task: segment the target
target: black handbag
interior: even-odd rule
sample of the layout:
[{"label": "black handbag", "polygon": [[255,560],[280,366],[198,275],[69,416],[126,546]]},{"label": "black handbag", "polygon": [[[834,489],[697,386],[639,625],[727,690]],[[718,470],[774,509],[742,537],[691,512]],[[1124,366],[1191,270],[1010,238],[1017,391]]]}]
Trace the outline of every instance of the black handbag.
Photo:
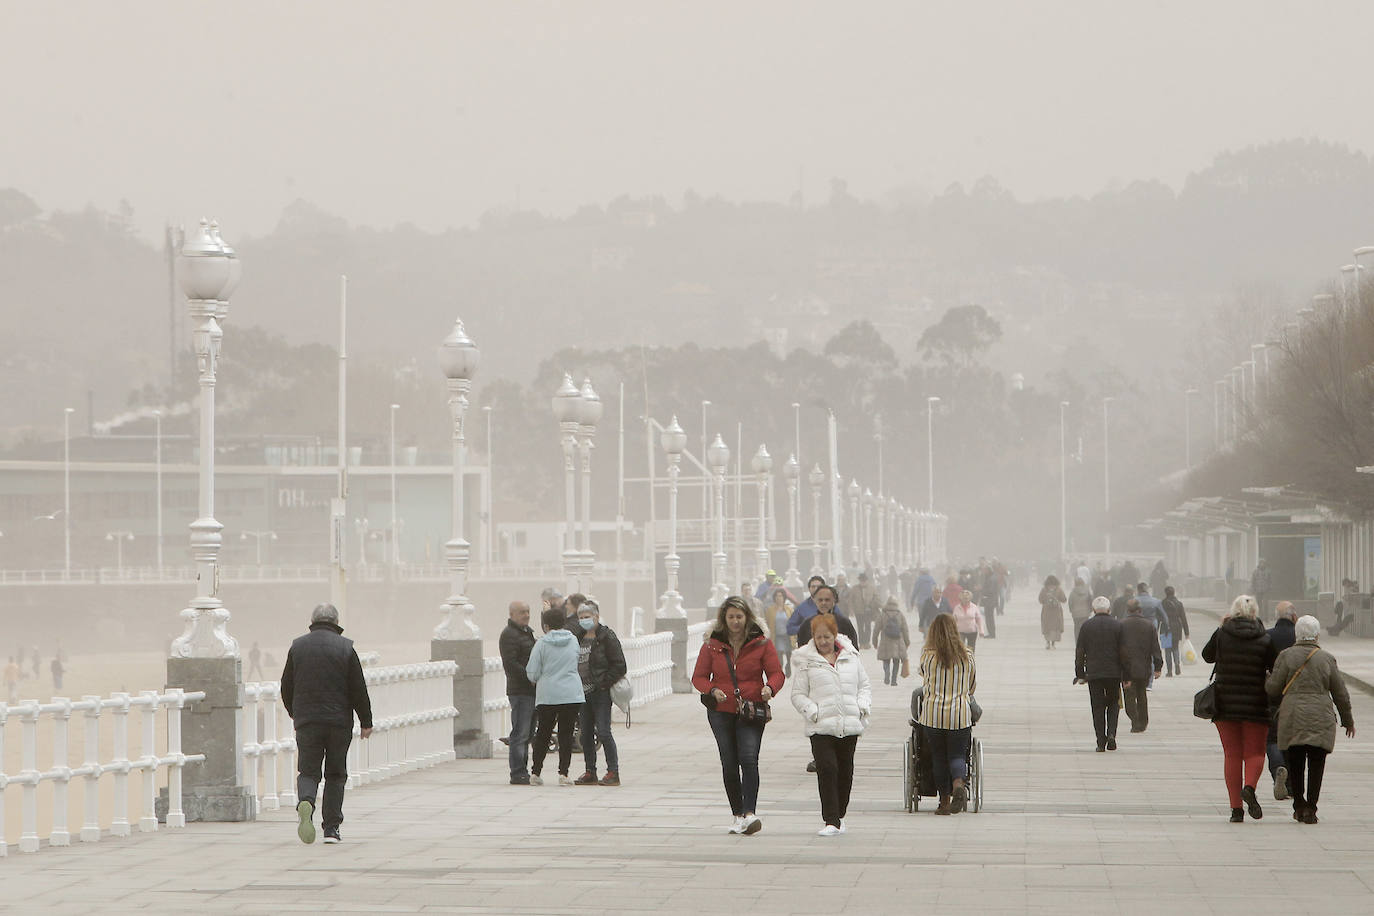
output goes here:
[{"label": "black handbag", "polygon": [[733,683],[738,715],[741,719],[762,724],[768,723],[772,717],[771,708],[767,702],[743,700],[734,665],[728,647],[724,652]]},{"label": "black handbag", "polygon": [[1209,720],[1214,719],[1218,713],[1216,698],[1215,667],[1214,665],[1208,684],[1195,694],[1193,704],[1193,713],[1196,717]]}]

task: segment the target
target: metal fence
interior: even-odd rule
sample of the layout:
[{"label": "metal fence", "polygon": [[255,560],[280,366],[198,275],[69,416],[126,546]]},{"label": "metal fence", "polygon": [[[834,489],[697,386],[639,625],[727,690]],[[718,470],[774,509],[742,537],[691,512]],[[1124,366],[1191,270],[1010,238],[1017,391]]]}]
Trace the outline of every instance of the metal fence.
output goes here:
[{"label": "metal fence", "polygon": [[704,642],[715,625],[715,621],[711,620],[689,625],[687,630],[686,653],[686,666],[690,669],[694,668],[697,659]]},{"label": "metal fence", "polygon": [[[181,807],[182,769],[186,763],[204,761],[204,755],[185,755],[181,748],[181,711],[185,705],[204,699],[205,693],[169,689],[165,694],[147,690],[136,696],[118,692],[107,698],[87,695],[78,701],[57,697],[44,704],[31,700],[11,707],[0,702],[0,768],[4,760],[5,723],[11,715],[20,721],[22,769],[14,775],[0,771],[0,828],[5,823],[5,790],[12,785],[21,787],[22,830],[18,846],[20,852],[37,852],[41,842],[38,830],[38,786],[49,781],[54,789],[47,842],[52,846],[70,846],[69,791],[72,778],[83,780],[84,821],[77,837],[83,842],[98,842],[102,835],[99,795],[101,777],[108,773],[113,777],[113,815],[107,829],[114,836],[130,835],[130,773],[141,774],[142,786],[138,827],[141,832],[157,831],[159,823],[154,810],[159,769],[166,769],[169,794],[168,827],[185,827],[185,817]],[[82,714],[84,733],[82,766],[70,767],[70,721],[74,713]],[[141,756],[129,758],[129,713],[140,710]],[[51,725],[49,767],[42,771],[38,767],[40,720]],[[108,713],[112,724],[112,749],[103,763],[100,737],[102,716]],[[158,715],[166,712],[164,753],[157,752]],[[0,858],[8,853],[0,835]]]}]

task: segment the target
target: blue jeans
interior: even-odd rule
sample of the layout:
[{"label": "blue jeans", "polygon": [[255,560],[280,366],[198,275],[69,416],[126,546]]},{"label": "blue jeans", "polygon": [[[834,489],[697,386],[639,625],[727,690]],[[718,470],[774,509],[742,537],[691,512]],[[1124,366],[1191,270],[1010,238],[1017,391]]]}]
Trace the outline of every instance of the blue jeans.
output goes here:
[{"label": "blue jeans", "polygon": [[509,737],[509,762],[511,779],[528,778],[528,753],[532,729],[535,700],[534,696],[509,696],[511,729]]},{"label": "blue jeans", "polygon": [[760,781],[758,762],[764,725],[742,720],[734,714],[707,709],[707,719],[718,746],[724,785],[734,816],[755,813]]},{"label": "blue jeans", "polygon": [[922,725],[922,731],[931,754],[937,791],[943,795],[951,794],[953,780],[967,780],[967,765],[971,736],[971,727],[959,729],[942,729]]},{"label": "blue jeans", "polygon": [[598,737],[605,752],[608,773],[619,773],[618,752],[611,730],[612,701],[608,690],[594,690],[587,694],[580,712],[580,733],[587,773],[596,774],[598,758],[596,743]]}]

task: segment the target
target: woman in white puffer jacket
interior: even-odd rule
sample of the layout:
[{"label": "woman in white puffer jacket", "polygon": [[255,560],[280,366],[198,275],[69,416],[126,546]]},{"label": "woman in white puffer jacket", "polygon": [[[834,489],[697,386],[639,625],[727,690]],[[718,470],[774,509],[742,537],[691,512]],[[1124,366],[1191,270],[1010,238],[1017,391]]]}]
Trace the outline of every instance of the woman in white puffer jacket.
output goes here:
[{"label": "woman in white puffer jacket", "polygon": [[844,818],[852,789],[856,743],[866,726],[871,707],[870,681],[857,652],[846,638],[838,636],[838,626],[833,614],[820,614],[811,619],[812,640],[795,651],[792,658],[791,703],[803,717],[804,732],[810,739],[815,760],[824,826],[817,833],[821,836],[834,836],[845,832]]}]

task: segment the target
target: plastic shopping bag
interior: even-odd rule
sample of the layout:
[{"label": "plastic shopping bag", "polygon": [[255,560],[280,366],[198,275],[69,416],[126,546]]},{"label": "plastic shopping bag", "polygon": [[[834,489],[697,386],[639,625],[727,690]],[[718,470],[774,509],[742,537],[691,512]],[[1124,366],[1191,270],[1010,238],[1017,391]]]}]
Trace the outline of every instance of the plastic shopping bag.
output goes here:
[{"label": "plastic shopping bag", "polygon": [[1197,664],[1198,657],[1190,638],[1186,637],[1181,641],[1180,647],[1183,664]]},{"label": "plastic shopping bag", "polygon": [[626,714],[630,712],[631,703],[633,698],[633,686],[627,676],[617,681],[610,689],[611,698],[616,707]]}]

